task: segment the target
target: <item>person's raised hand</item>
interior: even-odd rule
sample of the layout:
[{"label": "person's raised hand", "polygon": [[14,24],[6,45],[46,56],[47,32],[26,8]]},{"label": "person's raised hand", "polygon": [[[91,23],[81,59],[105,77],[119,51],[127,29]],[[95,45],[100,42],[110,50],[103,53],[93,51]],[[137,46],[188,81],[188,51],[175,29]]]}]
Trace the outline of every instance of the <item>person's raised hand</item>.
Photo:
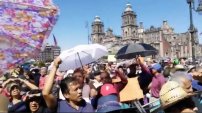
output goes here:
[{"label": "person's raised hand", "polygon": [[14,82],[18,79],[16,78],[9,78],[8,81],[8,83]]},{"label": "person's raised hand", "polygon": [[144,57],[138,56],[137,58],[137,62],[141,64],[145,63],[144,62]]},{"label": "person's raised hand", "polygon": [[26,81],[24,79],[18,78],[17,77],[16,81],[21,81],[19,82],[24,83]]},{"label": "person's raised hand", "polygon": [[54,66],[58,68],[62,61],[60,58],[61,57],[56,57],[54,60]]},{"label": "person's raised hand", "polygon": [[202,82],[202,74],[198,72],[193,72],[192,75],[193,79],[198,80],[201,84]]}]

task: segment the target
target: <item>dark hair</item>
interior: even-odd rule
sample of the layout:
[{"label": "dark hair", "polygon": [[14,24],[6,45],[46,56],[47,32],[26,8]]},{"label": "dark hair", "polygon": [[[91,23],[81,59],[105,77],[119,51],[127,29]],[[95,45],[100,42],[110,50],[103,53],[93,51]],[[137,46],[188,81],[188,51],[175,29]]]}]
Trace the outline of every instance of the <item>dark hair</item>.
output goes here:
[{"label": "dark hair", "polygon": [[39,73],[41,71],[38,69],[33,69],[32,71],[36,72],[34,73]]},{"label": "dark hair", "polygon": [[16,88],[20,90],[21,90],[19,85],[16,84],[16,85],[11,86],[10,91],[11,94],[11,91],[15,89]]},{"label": "dark hair", "polygon": [[12,86],[11,86],[9,90],[10,95],[12,95],[11,92],[16,88],[20,90],[21,92],[21,87],[17,84]]},{"label": "dark hair", "polygon": [[83,76],[84,73],[82,69],[78,68],[74,70],[73,75],[76,73],[81,73]]},{"label": "dark hair", "polygon": [[94,77],[97,76],[101,74],[101,72],[99,71],[92,71],[90,74],[90,78],[92,79],[96,78]]},{"label": "dark hair", "polygon": [[100,64],[98,69],[101,70],[106,70],[106,64]]},{"label": "dark hair", "polygon": [[191,97],[189,98],[185,98],[187,99],[182,100],[179,102],[165,109],[164,108],[165,113],[171,113],[175,111],[176,110],[180,110],[180,111],[184,109],[184,108],[188,108],[193,109],[195,106],[194,102]]},{"label": "dark hair", "polygon": [[136,74],[136,66],[137,68],[138,64],[132,64],[128,67],[130,70],[130,74],[129,72],[127,76],[130,78],[138,76]]},{"label": "dark hair", "polygon": [[26,69],[23,69],[23,73],[26,73],[24,72],[29,73],[30,73],[30,70]]},{"label": "dark hair", "polygon": [[78,82],[76,78],[74,77],[67,77],[62,80],[61,81],[60,86],[62,94],[69,93],[69,84],[73,82],[76,83]]},{"label": "dark hair", "polygon": [[163,72],[164,77],[169,77],[170,76],[171,68],[172,67],[166,67]]},{"label": "dark hair", "polygon": [[107,74],[106,75],[104,82],[106,82],[103,84],[108,83],[112,83],[112,80],[109,73],[106,71],[102,72],[101,71],[101,75],[103,73]]},{"label": "dark hair", "polygon": [[[39,104],[39,108],[36,113],[41,113],[46,112],[42,110],[44,110],[43,107],[46,108],[47,108],[46,102],[45,101],[42,95],[39,96],[34,96],[30,98],[28,98],[28,100],[26,102],[26,107],[29,109],[26,109],[30,112],[31,112],[30,107],[30,102],[34,101],[38,103]],[[30,91],[29,90],[28,95],[31,94],[39,94],[40,92],[40,95],[42,91],[38,89],[35,89]]]},{"label": "dark hair", "polygon": [[11,77],[11,74],[7,72],[7,73],[4,74],[4,77],[7,79],[3,81],[5,81]]},{"label": "dark hair", "polygon": [[29,102],[36,99],[37,101],[38,99],[39,103],[41,103],[43,99],[42,95],[41,92],[42,94],[41,90],[37,89],[33,89],[35,90],[32,90],[28,92],[28,96],[34,94],[40,94],[40,96],[36,96],[29,98],[28,102]]},{"label": "dark hair", "polygon": [[157,70],[158,73],[161,73],[162,71],[162,69]]},{"label": "dark hair", "polygon": [[113,62],[108,62],[109,67],[110,66],[113,65]]},{"label": "dark hair", "polygon": [[118,66],[118,69],[121,68],[123,69],[125,67],[121,66]]}]

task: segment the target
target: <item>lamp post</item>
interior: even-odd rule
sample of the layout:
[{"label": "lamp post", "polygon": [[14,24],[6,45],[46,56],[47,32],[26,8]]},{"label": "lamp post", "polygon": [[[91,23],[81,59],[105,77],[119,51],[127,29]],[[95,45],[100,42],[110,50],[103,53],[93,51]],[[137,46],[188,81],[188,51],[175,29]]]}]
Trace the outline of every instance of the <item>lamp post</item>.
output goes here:
[{"label": "lamp post", "polygon": [[195,54],[195,40],[194,33],[196,32],[195,28],[193,24],[193,20],[192,9],[195,11],[200,12],[202,11],[202,6],[201,8],[202,4],[200,2],[199,5],[196,11],[195,8],[194,0],[187,0],[188,5],[189,3],[189,8],[190,20],[190,24],[189,31],[191,35],[191,39],[192,51],[192,61],[195,66],[195,59],[196,61]]},{"label": "lamp post", "polygon": [[189,8],[190,20],[190,24],[189,31],[191,35],[191,39],[192,51],[192,61],[195,65],[195,42],[194,35],[195,29],[193,23],[193,22],[192,8],[194,8],[192,6],[194,1],[192,0],[187,0],[188,5],[189,3]]}]

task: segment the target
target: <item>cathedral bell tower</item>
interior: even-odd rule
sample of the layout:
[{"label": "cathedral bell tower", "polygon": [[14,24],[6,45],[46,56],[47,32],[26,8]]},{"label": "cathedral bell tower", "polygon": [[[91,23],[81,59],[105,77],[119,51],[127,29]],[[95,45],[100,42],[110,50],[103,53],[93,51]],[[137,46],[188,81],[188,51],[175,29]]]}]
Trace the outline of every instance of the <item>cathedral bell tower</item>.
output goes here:
[{"label": "cathedral bell tower", "polygon": [[103,38],[104,38],[105,35],[104,30],[104,25],[102,21],[101,21],[99,16],[96,16],[92,24],[92,32],[91,37],[92,43],[101,43]]},{"label": "cathedral bell tower", "polygon": [[125,9],[123,13],[122,14],[122,24],[121,29],[122,27],[122,33],[123,39],[128,39],[137,38],[137,34],[138,34],[137,32],[138,28],[136,20],[136,16],[137,16],[133,10],[132,11],[132,7],[131,4],[127,4]]}]

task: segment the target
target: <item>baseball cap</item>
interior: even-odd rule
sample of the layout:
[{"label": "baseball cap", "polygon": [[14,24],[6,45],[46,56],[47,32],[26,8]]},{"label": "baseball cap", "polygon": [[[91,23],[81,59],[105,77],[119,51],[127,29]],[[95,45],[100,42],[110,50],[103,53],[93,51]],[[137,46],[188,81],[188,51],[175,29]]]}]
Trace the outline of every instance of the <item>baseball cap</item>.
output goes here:
[{"label": "baseball cap", "polygon": [[168,58],[164,60],[165,63],[170,64],[172,63],[171,59],[169,58]]},{"label": "baseball cap", "polygon": [[103,84],[105,85],[101,86],[101,92],[102,96],[106,96],[112,94],[117,94],[117,91],[113,85],[114,84]]},{"label": "baseball cap", "polygon": [[178,59],[174,59],[173,64],[176,65],[180,63]]},{"label": "baseball cap", "polygon": [[161,71],[162,68],[160,64],[158,63],[154,63],[153,65],[152,63],[151,69],[158,70],[156,71]]},{"label": "baseball cap", "polygon": [[72,75],[74,72],[74,70],[70,70],[72,69],[68,70],[64,76],[65,79],[67,76],[72,76]]}]

